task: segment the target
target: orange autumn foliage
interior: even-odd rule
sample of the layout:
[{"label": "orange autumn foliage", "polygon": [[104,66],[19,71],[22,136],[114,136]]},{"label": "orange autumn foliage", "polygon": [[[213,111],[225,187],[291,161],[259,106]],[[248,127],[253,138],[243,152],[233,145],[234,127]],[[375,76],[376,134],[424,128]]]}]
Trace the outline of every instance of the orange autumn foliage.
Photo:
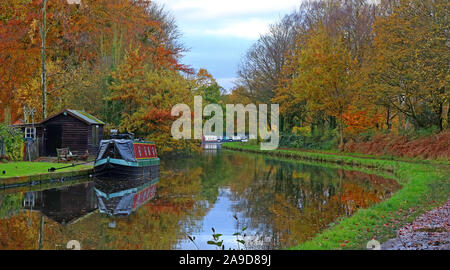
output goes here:
[{"label": "orange autumn foliage", "polygon": [[350,110],[346,111],[343,115],[343,119],[345,124],[345,132],[351,135],[356,135],[371,129],[376,129],[383,117],[380,113],[372,113],[367,109],[365,110],[354,110],[356,111]]}]

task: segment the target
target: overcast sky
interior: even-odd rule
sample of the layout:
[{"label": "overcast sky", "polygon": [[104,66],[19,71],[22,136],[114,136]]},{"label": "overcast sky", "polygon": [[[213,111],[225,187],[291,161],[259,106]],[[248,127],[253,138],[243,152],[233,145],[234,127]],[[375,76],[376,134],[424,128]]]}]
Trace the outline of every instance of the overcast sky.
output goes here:
[{"label": "overcast sky", "polygon": [[220,85],[229,90],[233,85],[232,81],[236,78],[237,67],[241,58],[259,36],[267,31],[269,25],[276,22],[286,14],[291,12],[300,5],[301,0],[176,0],[155,0],[162,5],[174,15],[183,37],[183,42],[190,50],[185,56],[182,61],[196,69],[205,68],[216,78]]}]

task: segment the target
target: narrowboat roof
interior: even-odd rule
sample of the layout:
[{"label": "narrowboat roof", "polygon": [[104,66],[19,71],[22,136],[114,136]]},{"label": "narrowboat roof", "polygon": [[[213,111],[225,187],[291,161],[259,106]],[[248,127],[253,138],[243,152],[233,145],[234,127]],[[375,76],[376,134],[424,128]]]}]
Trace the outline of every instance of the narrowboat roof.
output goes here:
[{"label": "narrowboat roof", "polygon": [[155,145],[155,143],[150,141],[145,141],[133,139],[134,140],[130,139],[105,139],[100,142],[109,142],[120,141],[124,142],[126,141],[130,141],[134,144],[150,144]]},{"label": "narrowboat roof", "polygon": [[148,141],[134,140],[133,139],[133,143],[138,144],[156,144],[154,142]]}]

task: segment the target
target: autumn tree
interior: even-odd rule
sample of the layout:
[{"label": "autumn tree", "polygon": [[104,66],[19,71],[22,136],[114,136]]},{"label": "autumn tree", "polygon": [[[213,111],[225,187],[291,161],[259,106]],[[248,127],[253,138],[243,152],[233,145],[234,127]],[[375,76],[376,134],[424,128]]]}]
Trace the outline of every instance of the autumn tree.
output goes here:
[{"label": "autumn tree", "polygon": [[[0,121],[7,117],[11,117],[14,121],[20,113],[21,105],[16,98],[17,91],[39,69],[39,47],[35,41],[39,38],[35,36],[37,9],[36,1],[26,0],[18,1],[6,0],[0,2],[0,95]],[[12,114],[8,116],[4,113],[8,111]]]},{"label": "autumn tree", "polygon": [[443,129],[447,120],[449,95],[448,64],[450,57],[448,49],[448,40],[446,36],[448,32],[448,11],[449,5],[448,1],[427,1],[404,0],[396,2],[383,1],[384,9],[378,18],[374,27],[375,37],[371,55],[367,64],[369,89],[375,102],[384,106],[389,110],[396,111],[412,122],[416,128],[429,127],[432,123]]},{"label": "autumn tree", "polygon": [[124,61],[112,75],[111,93],[106,99],[116,102],[121,106],[120,115],[120,130],[135,133],[138,137],[142,137],[152,141],[155,141],[159,148],[160,153],[169,152],[176,150],[185,151],[190,151],[193,147],[194,142],[181,140],[175,140],[171,139],[171,126],[174,120],[171,114],[172,107],[177,104],[193,104],[193,98],[192,93],[189,89],[187,81],[175,70],[162,67],[156,68],[152,62],[149,62],[141,48],[138,47],[127,51]]},{"label": "autumn tree", "polygon": [[352,102],[353,98],[357,93],[353,87],[354,81],[354,75],[357,70],[357,61],[346,48],[343,37],[339,36],[334,37],[329,35],[323,27],[311,33],[311,37],[306,44],[305,47],[300,49],[297,65],[298,70],[297,75],[293,80],[293,88],[296,98],[305,100],[307,111],[312,112],[322,111],[329,115],[337,118],[339,127],[339,144],[341,148],[344,143],[344,125],[343,114],[349,107]]}]

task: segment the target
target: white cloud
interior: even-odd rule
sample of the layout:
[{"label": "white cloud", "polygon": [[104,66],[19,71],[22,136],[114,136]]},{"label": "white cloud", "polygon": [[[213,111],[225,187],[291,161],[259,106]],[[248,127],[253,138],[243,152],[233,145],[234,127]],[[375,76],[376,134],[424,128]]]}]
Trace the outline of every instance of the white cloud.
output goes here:
[{"label": "white cloud", "polygon": [[254,18],[255,19],[244,20],[226,24],[214,26],[214,28],[207,27],[200,29],[194,29],[190,31],[192,34],[212,36],[225,37],[234,37],[248,39],[257,39],[262,34],[266,33],[271,22],[273,21]]},{"label": "white cloud", "polygon": [[229,37],[232,38],[256,39],[262,34],[266,32],[270,24],[275,22],[283,15],[292,11],[297,8],[302,0],[219,0],[156,0],[159,4],[163,4],[175,17],[178,24],[185,35]]},{"label": "white cloud", "polygon": [[236,70],[240,58],[245,52],[254,40],[258,39],[260,35],[266,33],[272,23],[279,21],[282,17],[298,8],[303,0],[155,0],[158,4],[163,4],[166,10],[173,14],[181,32],[186,46],[191,51],[186,53],[185,60],[196,68],[207,68],[213,75],[221,86],[229,91],[234,85]]},{"label": "white cloud", "polygon": [[227,93],[230,93],[232,88],[234,87],[237,80],[237,78],[219,78],[215,80],[217,81],[217,83],[225,89],[227,90]]},{"label": "white cloud", "polygon": [[245,15],[249,16],[265,14],[266,13],[283,13],[291,11],[300,4],[301,0],[229,0],[225,1],[221,0],[157,0],[157,2],[163,4],[176,14],[177,18],[193,20],[216,19],[220,19],[225,17],[229,17]]}]

